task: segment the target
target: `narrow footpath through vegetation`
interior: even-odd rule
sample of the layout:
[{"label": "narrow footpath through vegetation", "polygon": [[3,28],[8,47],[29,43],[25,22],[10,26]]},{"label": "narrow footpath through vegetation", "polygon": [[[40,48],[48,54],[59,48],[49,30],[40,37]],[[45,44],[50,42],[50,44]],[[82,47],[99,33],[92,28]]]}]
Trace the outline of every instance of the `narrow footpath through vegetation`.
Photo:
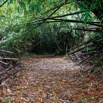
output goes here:
[{"label": "narrow footpath through vegetation", "polygon": [[18,76],[13,77],[6,81],[1,84],[0,89],[0,103],[103,103],[103,79],[102,74],[99,75],[87,72],[80,71],[80,67],[76,65],[76,63],[71,61],[70,59],[63,57],[55,57],[35,56],[27,56],[29,57],[24,57],[21,61],[22,66],[23,64],[23,70],[16,75]]}]

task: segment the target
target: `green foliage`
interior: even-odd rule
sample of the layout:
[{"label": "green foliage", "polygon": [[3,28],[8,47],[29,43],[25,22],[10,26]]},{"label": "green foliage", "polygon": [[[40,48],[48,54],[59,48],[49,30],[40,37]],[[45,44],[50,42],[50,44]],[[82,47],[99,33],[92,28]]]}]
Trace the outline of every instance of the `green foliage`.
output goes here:
[{"label": "green foliage", "polygon": [[[33,23],[36,20],[37,16],[40,16],[41,11],[43,13],[47,10],[48,10],[54,6],[61,3],[59,2],[61,1],[54,1],[52,2],[50,0],[42,2],[40,0],[36,2],[33,1],[35,0],[27,1],[29,0],[23,1],[20,0],[16,1],[12,1],[12,0],[8,2],[8,5],[5,5],[2,9],[1,7],[0,12],[3,16],[4,15],[6,16],[0,20],[1,27],[0,28],[0,32],[3,36],[2,42],[1,40],[0,42],[0,46],[1,44],[2,48],[9,48],[7,49],[11,50],[17,54],[17,53],[21,54],[25,51],[31,50],[30,51],[34,48],[36,49],[32,51],[39,53],[40,51],[41,53],[48,52],[55,52],[56,50],[56,49],[60,48],[57,41],[56,40],[57,33],[58,31],[57,29],[61,27],[62,24],[68,26],[64,23],[57,23],[44,25],[36,29],[32,30],[31,29],[35,28],[35,25],[31,23]],[[67,5],[59,11],[56,13],[58,14],[67,12],[66,9],[67,9]],[[38,15],[35,17],[32,17],[32,13],[33,11],[34,15]],[[42,6],[46,6],[46,9],[44,10],[40,8],[45,8]],[[16,7],[14,6],[15,2],[17,4]],[[50,3],[54,4],[52,5],[50,6],[50,5]],[[50,7],[48,9],[48,4]],[[64,29],[64,33],[65,31],[67,29]],[[30,16],[29,14],[28,12],[30,12]],[[65,9],[65,12],[63,10]],[[35,9],[36,11],[36,12],[34,11]],[[40,44],[37,43],[41,42],[40,43]],[[19,9],[19,13],[18,11]],[[61,49],[63,49],[62,47]],[[28,14],[25,14],[26,13]],[[39,45],[36,45],[37,44]]]},{"label": "green foliage", "polygon": [[82,98],[82,102],[87,103],[89,102],[87,98]]},{"label": "green foliage", "polygon": [[89,98],[89,99],[84,97],[81,99],[83,103],[89,103],[90,100],[94,101],[95,99],[95,97],[93,96]]},{"label": "green foliage", "polygon": [[[26,51],[32,51],[38,53],[53,52],[57,51],[62,52],[63,50],[63,53],[68,52],[71,50],[74,52],[70,53],[69,54],[84,50],[87,54],[91,54],[89,56],[95,55],[96,58],[102,56],[102,50],[103,40],[103,27],[101,23],[103,20],[103,15],[102,10],[103,12],[102,4],[103,4],[102,0],[82,0],[78,1],[74,0],[43,0],[45,1],[37,0],[9,0],[6,2],[3,0],[0,3],[1,7],[0,8],[0,35],[1,33],[3,37],[0,43],[0,47],[3,48],[7,48],[12,51],[13,51],[17,54],[21,54],[25,52]],[[63,35],[63,37],[62,38],[58,40],[57,37],[59,35]],[[103,58],[101,57],[98,61],[103,61]],[[97,55],[99,51],[100,55]],[[73,49],[69,48],[73,47]],[[87,32],[90,31],[91,33]],[[94,59],[93,57],[92,60]]]},{"label": "green foliage", "polygon": [[4,97],[2,103],[9,103],[8,97]]}]

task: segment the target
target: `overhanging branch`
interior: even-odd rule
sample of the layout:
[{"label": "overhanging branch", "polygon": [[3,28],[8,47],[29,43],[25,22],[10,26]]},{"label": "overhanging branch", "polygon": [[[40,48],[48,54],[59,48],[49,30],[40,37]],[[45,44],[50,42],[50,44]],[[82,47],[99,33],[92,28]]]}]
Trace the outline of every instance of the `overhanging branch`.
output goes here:
[{"label": "overhanging branch", "polygon": [[[83,21],[77,20],[65,19],[50,19],[51,20],[57,21],[60,22],[65,22],[78,23],[85,23]],[[86,22],[86,24],[92,25],[96,26],[101,27],[103,28],[103,27],[102,23],[101,25],[95,22]],[[48,19],[48,20],[49,20],[49,19]]]},{"label": "overhanging branch", "polygon": [[1,4],[0,6],[1,8],[4,4],[8,2],[8,0],[7,0]]}]

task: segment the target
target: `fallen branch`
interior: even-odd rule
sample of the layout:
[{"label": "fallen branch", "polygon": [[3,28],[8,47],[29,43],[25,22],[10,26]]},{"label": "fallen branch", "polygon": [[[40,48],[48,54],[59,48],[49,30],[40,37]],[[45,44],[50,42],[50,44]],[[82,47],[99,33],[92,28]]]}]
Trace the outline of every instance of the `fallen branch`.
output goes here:
[{"label": "fallen branch", "polygon": [[0,58],[0,60],[16,60],[17,61],[19,59],[15,58]]},{"label": "fallen branch", "polygon": [[13,52],[5,50],[0,50],[0,52],[3,52],[13,54]]},{"label": "fallen branch", "polygon": [[9,64],[0,60],[0,64],[1,63],[5,65]]}]

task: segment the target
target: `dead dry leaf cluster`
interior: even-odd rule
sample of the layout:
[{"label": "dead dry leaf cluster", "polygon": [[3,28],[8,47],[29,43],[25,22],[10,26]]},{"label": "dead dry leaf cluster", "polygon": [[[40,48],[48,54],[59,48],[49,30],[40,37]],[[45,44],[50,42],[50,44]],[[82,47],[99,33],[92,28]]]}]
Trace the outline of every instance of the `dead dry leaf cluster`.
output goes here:
[{"label": "dead dry leaf cluster", "polygon": [[70,59],[66,60],[65,58],[61,57],[54,57],[46,58],[42,57],[38,56],[40,57],[29,57],[23,58],[22,62],[21,60],[22,65],[24,65],[24,70],[23,70],[14,78],[12,78],[0,86],[0,99],[1,103],[5,100],[6,101],[8,101],[8,103],[103,103],[103,82],[102,75],[91,74],[86,72],[80,72],[77,66],[73,66],[76,64],[69,60]]}]

